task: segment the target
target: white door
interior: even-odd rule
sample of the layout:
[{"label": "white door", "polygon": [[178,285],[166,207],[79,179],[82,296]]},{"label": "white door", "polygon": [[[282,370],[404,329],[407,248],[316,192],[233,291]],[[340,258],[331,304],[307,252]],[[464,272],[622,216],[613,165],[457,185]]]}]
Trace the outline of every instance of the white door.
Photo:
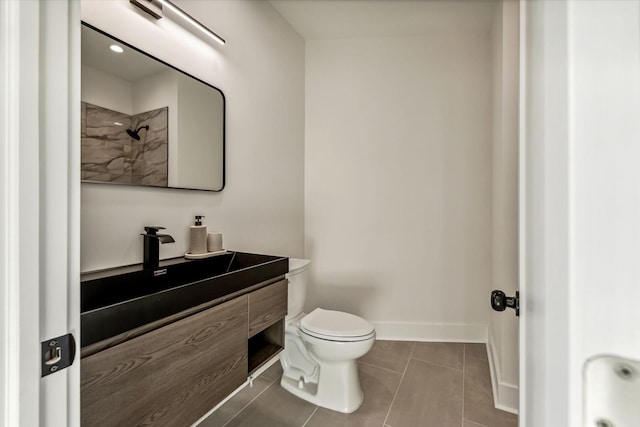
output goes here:
[{"label": "white door", "polygon": [[5,426],[79,426],[79,357],[71,367],[41,378],[41,342],[70,332],[79,340],[79,186],[79,103],[80,3],[75,0],[2,0],[0,4],[0,163],[0,233],[3,237],[0,252],[1,295],[0,304],[0,384],[0,419]]},{"label": "white door", "polygon": [[521,1],[521,233],[521,324],[520,427],[573,427],[594,425],[583,420],[583,370],[587,359],[603,354],[613,354],[632,359],[640,358],[640,225],[640,2],[634,0],[575,0],[571,1]]}]

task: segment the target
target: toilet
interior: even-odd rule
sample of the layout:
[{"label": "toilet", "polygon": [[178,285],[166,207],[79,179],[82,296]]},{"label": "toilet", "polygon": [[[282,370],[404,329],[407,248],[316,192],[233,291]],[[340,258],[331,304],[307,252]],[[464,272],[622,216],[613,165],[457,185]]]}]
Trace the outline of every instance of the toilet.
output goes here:
[{"label": "toilet", "polygon": [[310,260],[289,258],[288,314],[285,320],[285,347],[280,356],[283,373],[280,386],[293,394],[316,405],[343,413],[350,413],[359,408],[363,401],[364,397],[360,384],[356,360],[366,354],[371,348],[375,340],[375,329],[369,322],[355,315],[343,312],[317,308],[307,314],[302,311],[305,299],[309,272]]}]

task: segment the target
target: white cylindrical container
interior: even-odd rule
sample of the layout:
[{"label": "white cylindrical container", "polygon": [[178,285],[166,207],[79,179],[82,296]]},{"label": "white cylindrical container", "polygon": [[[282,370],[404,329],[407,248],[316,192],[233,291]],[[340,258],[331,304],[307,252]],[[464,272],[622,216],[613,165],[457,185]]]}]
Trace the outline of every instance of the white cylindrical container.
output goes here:
[{"label": "white cylindrical container", "polygon": [[208,252],[217,252],[222,250],[223,246],[222,233],[220,232],[209,232],[207,238],[207,246]]}]

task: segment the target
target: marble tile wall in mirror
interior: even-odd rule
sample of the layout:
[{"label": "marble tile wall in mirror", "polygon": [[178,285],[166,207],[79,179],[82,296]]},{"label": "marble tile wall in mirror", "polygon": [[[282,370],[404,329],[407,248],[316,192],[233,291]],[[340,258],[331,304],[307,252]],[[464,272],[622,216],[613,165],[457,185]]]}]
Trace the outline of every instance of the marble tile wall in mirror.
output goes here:
[{"label": "marble tile wall in mirror", "polygon": [[[166,107],[133,115],[122,113],[82,102],[81,127],[81,178],[85,180],[165,187],[168,187],[168,169],[167,126],[168,108]],[[141,128],[139,141],[132,137],[125,131]]]}]

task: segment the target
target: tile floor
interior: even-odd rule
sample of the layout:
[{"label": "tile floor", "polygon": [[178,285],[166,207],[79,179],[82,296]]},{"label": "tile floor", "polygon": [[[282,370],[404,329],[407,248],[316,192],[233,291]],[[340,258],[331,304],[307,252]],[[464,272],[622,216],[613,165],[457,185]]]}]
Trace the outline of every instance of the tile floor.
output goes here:
[{"label": "tile floor", "polygon": [[376,341],[371,351],[359,360],[360,381],[366,397],[361,407],[353,413],[347,415],[320,408],[292,395],[280,387],[279,380],[282,371],[279,362],[273,365],[254,381],[254,386],[245,388],[202,422],[199,427],[243,426],[248,427],[323,427],[333,426],[395,427],[518,427],[517,416],[494,408],[485,344],[403,342],[397,341]]}]

